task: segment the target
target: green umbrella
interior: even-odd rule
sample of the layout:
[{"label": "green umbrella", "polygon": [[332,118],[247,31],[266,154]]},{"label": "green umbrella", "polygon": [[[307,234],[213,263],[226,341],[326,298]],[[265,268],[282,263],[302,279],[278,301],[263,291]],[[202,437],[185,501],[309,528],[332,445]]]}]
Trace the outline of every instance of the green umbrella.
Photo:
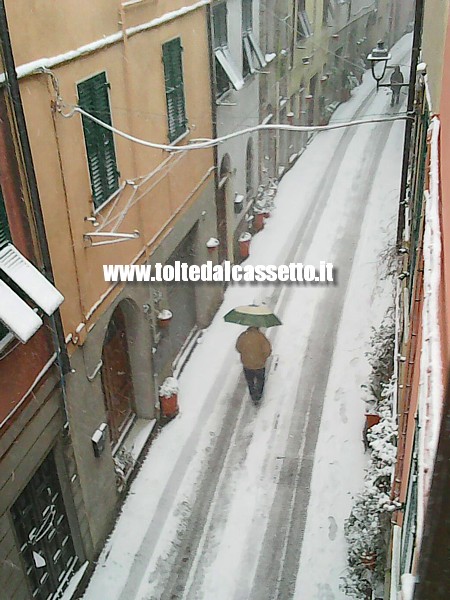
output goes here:
[{"label": "green umbrella", "polygon": [[280,325],[282,324],[279,318],[267,307],[263,305],[249,305],[247,306],[240,306],[233,309],[224,316],[224,320],[227,322],[233,323],[250,327],[250,326],[267,328]]}]

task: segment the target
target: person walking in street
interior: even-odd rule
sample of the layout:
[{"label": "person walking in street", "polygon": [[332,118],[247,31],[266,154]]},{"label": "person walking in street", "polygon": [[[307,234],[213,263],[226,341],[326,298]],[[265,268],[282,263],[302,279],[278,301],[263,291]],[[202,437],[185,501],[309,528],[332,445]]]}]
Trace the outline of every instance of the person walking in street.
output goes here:
[{"label": "person walking in street", "polygon": [[250,327],[238,337],[236,344],[236,349],[240,354],[242,364],[250,395],[254,404],[258,405],[262,397],[265,381],[265,364],[272,351],[271,344],[265,335],[256,327]]},{"label": "person walking in street", "polygon": [[404,78],[399,66],[396,66],[390,78],[390,83],[392,91],[391,106],[399,104],[401,87],[404,82]]}]

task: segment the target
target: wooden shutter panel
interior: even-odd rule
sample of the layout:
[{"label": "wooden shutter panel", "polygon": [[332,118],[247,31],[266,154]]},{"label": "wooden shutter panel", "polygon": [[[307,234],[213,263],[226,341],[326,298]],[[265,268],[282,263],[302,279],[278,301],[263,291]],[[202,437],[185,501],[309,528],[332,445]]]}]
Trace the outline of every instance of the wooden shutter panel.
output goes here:
[{"label": "wooden shutter panel", "polygon": [[3,198],[0,191],[0,248],[1,248],[11,241],[11,236],[5,207]]},{"label": "wooden shutter panel", "polygon": [[[82,119],[94,206],[97,208],[107,200],[118,188],[118,175],[114,144],[113,133],[82,115]],[[78,84],[79,106],[108,125],[112,125],[108,91],[109,86],[106,79],[106,73],[104,72]]]},{"label": "wooden shutter panel", "polygon": [[185,106],[184,87],[182,63],[182,52],[181,39],[177,38],[163,44],[163,57],[167,112],[169,140],[172,142],[185,132],[187,124]]}]

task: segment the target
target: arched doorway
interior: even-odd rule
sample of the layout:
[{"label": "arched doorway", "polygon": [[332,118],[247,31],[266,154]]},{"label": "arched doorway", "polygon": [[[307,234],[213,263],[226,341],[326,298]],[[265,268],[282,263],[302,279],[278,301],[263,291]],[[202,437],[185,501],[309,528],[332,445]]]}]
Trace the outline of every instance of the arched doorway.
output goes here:
[{"label": "arched doorway", "polygon": [[227,154],[223,157],[220,168],[218,188],[216,196],[217,235],[220,243],[218,250],[218,260],[221,264],[228,256],[227,231],[227,202],[229,179],[231,171],[231,167],[229,155]]},{"label": "arched doorway", "polygon": [[116,445],[128,429],[135,416],[135,400],[129,350],[129,341],[127,335],[126,321],[121,302],[114,311],[109,323],[103,346],[102,357],[102,368],[101,375],[105,406],[112,445]]}]

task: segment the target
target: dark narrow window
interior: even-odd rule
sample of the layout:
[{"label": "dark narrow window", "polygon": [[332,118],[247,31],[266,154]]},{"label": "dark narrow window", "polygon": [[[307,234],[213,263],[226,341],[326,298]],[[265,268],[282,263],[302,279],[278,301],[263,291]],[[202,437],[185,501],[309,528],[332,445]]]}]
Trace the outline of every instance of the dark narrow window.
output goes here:
[{"label": "dark narrow window", "polygon": [[[227,50],[227,45],[228,41],[227,36],[227,4],[224,2],[213,7],[213,19],[214,41],[214,45],[216,57],[215,64],[216,77],[217,95],[220,96],[229,90],[231,86],[230,78],[219,60],[222,57],[224,49]],[[220,51],[220,56],[217,55]]]},{"label": "dark narrow window", "polygon": [[331,0],[323,0],[323,4],[322,23],[325,27],[326,26],[331,23],[332,23],[334,15],[334,8],[332,4]]},{"label": "dark narrow window", "polygon": [[253,191],[253,142],[250,138],[247,145],[246,156],[246,197],[248,200],[251,196]]},{"label": "dark narrow window", "polygon": [[305,4],[305,0],[298,0],[297,11],[297,42],[309,37],[312,35],[312,29],[311,25],[306,9]]},{"label": "dark narrow window", "polygon": [[227,26],[227,6],[225,1],[213,7],[213,15],[214,37],[214,42],[215,48],[223,47],[228,45]]},{"label": "dark narrow window", "polygon": [[252,12],[253,6],[253,0],[242,0],[242,20],[243,32],[252,30],[253,26],[253,16]]},{"label": "dark narrow window", "polygon": [[251,33],[253,24],[252,11],[252,0],[242,0],[242,25],[243,47],[243,76],[246,77],[255,71],[252,50],[249,39],[249,33]]},{"label": "dark narrow window", "polygon": [[[113,133],[102,126],[83,116],[82,121],[90,176],[93,201],[95,208],[99,208],[119,187],[117,166],[114,146]],[[106,73],[102,72],[78,84],[77,88],[80,107],[97,118],[109,125],[112,125],[108,91],[109,87],[106,77]]]},{"label": "dark narrow window", "polygon": [[5,206],[3,198],[1,191],[0,192],[0,249],[9,242],[11,241],[11,237],[7,215]]},{"label": "dark narrow window", "polygon": [[217,95],[219,97],[231,89],[231,85],[237,90],[241,89],[244,84],[240,71],[235,63],[228,47],[227,22],[227,6],[226,1],[213,6],[214,53],[215,55],[215,68]]},{"label": "dark narrow window", "polygon": [[242,0],[242,44],[243,66],[243,74],[244,78],[253,73],[255,73],[258,68],[266,66],[265,58],[253,31],[253,0]]},{"label": "dark narrow window", "polygon": [[[7,244],[11,241],[11,236],[4,202],[3,197],[0,190],[0,250]],[[9,333],[8,329],[0,320],[0,341],[6,337]]]},{"label": "dark narrow window", "polygon": [[163,44],[163,57],[165,80],[166,99],[168,124],[168,136],[171,143],[186,131],[187,127],[185,104],[182,60],[182,47],[180,38],[176,38]]}]

